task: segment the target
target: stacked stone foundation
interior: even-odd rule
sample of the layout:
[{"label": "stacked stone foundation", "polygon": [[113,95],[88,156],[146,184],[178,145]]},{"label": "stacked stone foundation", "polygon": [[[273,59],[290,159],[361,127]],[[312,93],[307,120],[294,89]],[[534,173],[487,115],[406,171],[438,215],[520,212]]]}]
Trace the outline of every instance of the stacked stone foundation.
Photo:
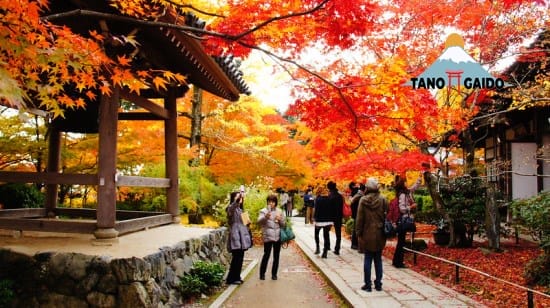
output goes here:
[{"label": "stacked stone foundation", "polygon": [[227,228],[219,228],[199,238],[182,241],[171,247],[160,247],[158,252],[142,257],[114,258],[107,256],[94,256],[77,253],[45,252],[30,256],[0,248],[0,279],[9,279],[14,282],[13,289],[15,293],[14,307],[150,307],[180,307],[183,303],[178,287],[180,277],[190,272],[193,263],[199,260],[220,263],[226,266],[231,258],[226,248]]}]

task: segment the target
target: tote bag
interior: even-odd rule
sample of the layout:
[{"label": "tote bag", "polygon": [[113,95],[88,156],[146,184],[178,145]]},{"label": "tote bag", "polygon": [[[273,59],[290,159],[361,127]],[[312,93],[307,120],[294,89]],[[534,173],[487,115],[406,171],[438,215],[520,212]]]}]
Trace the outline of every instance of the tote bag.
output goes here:
[{"label": "tote bag", "polygon": [[295,239],[295,235],[289,222],[287,220],[285,227],[280,229],[280,239],[283,248],[286,248],[291,240]]}]

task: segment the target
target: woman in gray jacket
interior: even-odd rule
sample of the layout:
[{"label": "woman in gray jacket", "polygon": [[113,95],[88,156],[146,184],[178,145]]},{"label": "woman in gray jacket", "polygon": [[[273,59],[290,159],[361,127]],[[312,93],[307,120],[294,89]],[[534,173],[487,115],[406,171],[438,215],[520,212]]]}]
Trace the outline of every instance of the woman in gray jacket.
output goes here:
[{"label": "woman in gray jacket", "polygon": [[230,195],[230,205],[226,208],[229,227],[229,238],[227,242],[228,249],[231,253],[232,257],[228,274],[226,278],[226,284],[241,284],[243,281],[240,276],[244,259],[244,252],[252,246],[252,240],[247,227],[243,223],[241,215],[243,212],[243,207],[244,197],[241,192],[232,192]]},{"label": "woman in gray jacket", "polygon": [[260,280],[265,280],[265,274],[272,249],[273,249],[272,278],[273,280],[277,280],[277,274],[279,263],[279,258],[281,246],[280,235],[280,231],[282,227],[285,227],[286,223],[286,217],[283,211],[277,208],[277,195],[269,195],[266,200],[267,202],[267,207],[260,210],[257,222],[261,226],[264,245],[264,252],[260,266]]}]

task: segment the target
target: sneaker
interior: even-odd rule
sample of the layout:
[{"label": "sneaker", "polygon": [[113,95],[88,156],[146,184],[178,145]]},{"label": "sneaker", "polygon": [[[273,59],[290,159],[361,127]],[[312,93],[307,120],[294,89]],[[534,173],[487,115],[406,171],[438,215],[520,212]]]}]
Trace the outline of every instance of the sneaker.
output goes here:
[{"label": "sneaker", "polygon": [[260,280],[265,280],[265,276],[264,275],[260,275],[260,279],[259,277]]},{"label": "sneaker", "polygon": [[382,291],[382,287],[380,286],[375,286],[375,290],[378,291]]},{"label": "sneaker", "polygon": [[272,280],[277,280],[278,279],[276,275],[274,275],[273,277],[272,275]]},{"label": "sneaker", "polygon": [[239,280],[235,281],[227,283],[227,284],[236,285],[240,285],[243,283]]},{"label": "sneaker", "polygon": [[360,288],[363,290],[367,292],[372,292],[372,287],[368,285],[364,285]]}]

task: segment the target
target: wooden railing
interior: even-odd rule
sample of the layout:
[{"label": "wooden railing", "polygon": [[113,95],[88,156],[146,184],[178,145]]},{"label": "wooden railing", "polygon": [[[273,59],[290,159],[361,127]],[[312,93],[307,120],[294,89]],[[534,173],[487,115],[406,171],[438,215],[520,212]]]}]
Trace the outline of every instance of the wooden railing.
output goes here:
[{"label": "wooden railing", "polygon": [[534,302],[533,293],[550,299],[550,295],[544,293],[506,280],[496,277],[484,272],[468,266],[452,261],[442,258],[404,247],[404,250],[413,253],[413,261],[416,266],[417,262],[417,255],[421,255],[427,257],[446,263],[450,264],[455,266],[455,282],[457,285],[460,281],[460,268],[470,271],[503,283],[518,288],[527,292],[527,304],[528,308],[534,308]]}]

